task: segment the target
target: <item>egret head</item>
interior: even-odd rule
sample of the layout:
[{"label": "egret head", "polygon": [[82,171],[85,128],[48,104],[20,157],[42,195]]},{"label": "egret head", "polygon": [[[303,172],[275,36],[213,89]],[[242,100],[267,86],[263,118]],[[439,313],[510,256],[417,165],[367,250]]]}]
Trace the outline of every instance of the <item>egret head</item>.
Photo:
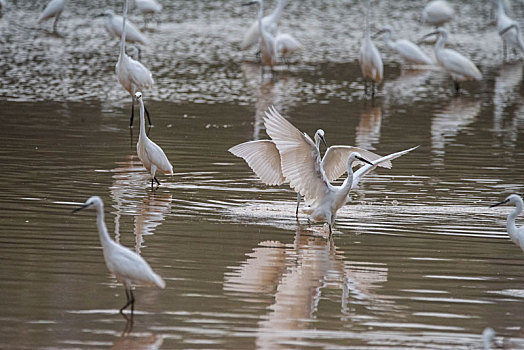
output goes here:
[{"label": "egret head", "polygon": [[135,93],[136,100],[139,101],[142,99],[142,93],[139,91]]},{"label": "egret head", "polygon": [[352,167],[353,162],[358,161],[365,163],[366,163],[373,166],[374,164],[371,162],[362,157],[358,152],[352,152],[349,157],[348,160],[348,167]]},{"label": "egret head", "polygon": [[448,33],[447,32],[444,28],[440,27],[433,32],[429,33],[425,35],[418,41],[419,43],[425,39],[431,36],[438,35],[440,36],[446,41],[448,37]]},{"label": "egret head", "polygon": [[261,5],[262,4],[262,0],[253,0],[246,3],[243,3],[242,6],[249,6],[255,4]]},{"label": "egret head", "polygon": [[318,129],[315,134],[314,138],[317,145],[319,145],[320,141],[322,141],[327,148],[327,144],[325,140],[325,134],[323,130],[322,129]]},{"label": "egret head", "polygon": [[96,17],[105,17],[105,16],[109,17],[113,17],[114,15],[114,11],[110,9],[106,10],[102,13],[95,16]]},{"label": "egret head", "polygon": [[103,203],[101,198],[98,196],[92,196],[81,206],[73,210],[73,214],[74,213],[83,209],[89,208],[90,207],[94,207],[98,208],[99,207],[103,207]]},{"label": "egret head", "polygon": [[489,207],[491,208],[508,203],[512,204],[516,204],[521,203],[522,206],[523,201],[521,197],[519,195],[515,194],[511,194],[504,200],[500,202],[494,204]]},{"label": "egret head", "polygon": [[387,33],[389,38],[390,36],[391,38],[393,31],[393,30],[391,26],[389,25],[385,25],[387,26],[382,27],[379,31],[372,36],[372,38],[375,38],[385,33]]}]

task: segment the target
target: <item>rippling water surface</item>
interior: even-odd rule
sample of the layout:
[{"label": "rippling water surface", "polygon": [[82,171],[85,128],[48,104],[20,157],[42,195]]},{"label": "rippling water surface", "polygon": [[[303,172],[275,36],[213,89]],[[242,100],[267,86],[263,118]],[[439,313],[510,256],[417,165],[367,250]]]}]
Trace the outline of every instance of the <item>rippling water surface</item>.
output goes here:
[{"label": "rippling water surface", "polygon": [[[450,80],[441,69],[405,70],[380,40],[376,41],[385,61],[385,79],[374,101],[364,96],[357,58],[363,23],[363,8],[355,2],[315,0],[289,2],[281,26],[304,44],[304,51],[287,65],[278,66],[275,79],[262,75],[251,54],[237,50],[242,34],[256,13],[234,1],[164,1],[165,11],[144,30],[152,43],[142,51],[142,61],[152,70],[156,87],[143,93],[154,123],[148,135],[162,146],[175,168],[175,177],[159,176],[162,185],[152,193],[148,176],[136,155],[138,128],[128,129],[130,99],[113,74],[119,45],[104,32],[102,19],[93,17],[107,7],[120,11],[120,3],[96,1],[85,4],[69,4],[59,23],[60,37],[49,33],[52,23],[34,23],[44,3],[10,1],[0,20],[0,160],[0,252],[1,328],[0,349],[75,349],[104,348],[127,349],[217,348],[221,349],[392,348],[470,349],[482,347],[481,332],[486,326],[496,329],[498,346],[524,348],[524,255],[505,235],[505,218],[511,208],[487,208],[510,193],[522,193],[524,181],[524,105],[522,101],[522,61],[510,54],[510,62],[502,63],[500,39],[490,18],[489,4],[467,0],[457,7],[460,19],[449,25],[451,46],[472,58],[485,76],[481,82],[465,83],[463,94],[454,97]],[[420,144],[419,149],[394,161],[392,170],[380,169],[365,178],[339,213],[332,242],[320,224],[308,225],[305,215],[295,221],[295,193],[286,187],[264,187],[243,161],[226,152],[229,147],[248,140],[267,138],[261,117],[269,105],[275,105],[293,124],[310,134],[322,126],[329,144],[352,144],[386,154]],[[126,296],[104,265],[93,212],[70,213],[91,195],[100,195],[105,203],[106,221],[113,238],[140,253],[167,282],[167,289],[138,288],[134,324],[130,325],[117,313]],[[371,8],[372,27],[391,24],[400,36],[416,40],[432,29],[416,22],[423,4],[417,1],[383,1]],[[511,17],[522,18],[524,6],[514,1]],[[142,18],[132,9],[130,18],[142,28]]]}]

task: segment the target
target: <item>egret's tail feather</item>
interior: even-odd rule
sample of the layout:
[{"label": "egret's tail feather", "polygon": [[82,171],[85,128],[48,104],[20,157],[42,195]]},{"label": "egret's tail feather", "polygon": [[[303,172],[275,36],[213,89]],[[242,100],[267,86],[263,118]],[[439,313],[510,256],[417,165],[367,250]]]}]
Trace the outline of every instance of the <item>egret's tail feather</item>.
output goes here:
[{"label": "egret's tail feather", "polygon": [[166,285],[165,281],[159,275],[155,273],[153,275],[153,281],[156,286],[162,289],[164,289]]}]

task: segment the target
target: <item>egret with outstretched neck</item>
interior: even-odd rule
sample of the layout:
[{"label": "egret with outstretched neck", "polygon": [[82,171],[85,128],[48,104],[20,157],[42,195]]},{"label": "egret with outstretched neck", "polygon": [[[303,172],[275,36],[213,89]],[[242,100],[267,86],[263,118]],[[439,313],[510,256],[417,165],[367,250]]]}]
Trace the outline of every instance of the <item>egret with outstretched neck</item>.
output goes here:
[{"label": "egret with outstretched neck", "polygon": [[362,40],[359,55],[359,62],[362,74],[365,80],[365,91],[367,94],[367,78],[371,79],[372,88],[371,89],[371,95],[375,96],[375,83],[378,84],[383,80],[383,63],[379,52],[371,39],[369,31],[369,22],[370,0],[366,0],[365,30],[364,35]]},{"label": "egret with outstretched neck", "polygon": [[[278,4],[274,11],[269,15],[263,17],[261,23],[263,28],[268,32],[274,36],[277,32],[278,23],[282,15],[283,10],[286,4],[286,0],[279,0]],[[240,46],[242,50],[246,50],[254,45],[260,40],[261,34],[259,23],[259,17],[250,27],[244,36],[243,40]]]},{"label": "egret with outstretched neck", "polygon": [[60,16],[64,9],[66,4],[66,0],[51,0],[40,15],[38,19],[38,23],[41,23],[43,21],[54,17],[53,28],[53,33],[57,33],[57,23],[60,17]]},{"label": "egret with outstretched neck", "polygon": [[[132,108],[130,120],[130,128],[133,124],[134,114],[135,96],[136,92],[152,88],[154,82],[151,73],[143,64],[138,61],[133,59],[126,54],[125,50],[126,30],[126,21],[128,5],[128,0],[125,0],[124,5],[124,10],[122,26],[119,58],[116,65],[116,72],[118,80],[123,87],[132,96]],[[149,113],[146,108],[149,125],[151,124]]]},{"label": "egret with outstretched neck", "polygon": [[395,51],[399,54],[406,64],[425,65],[429,65],[433,64],[433,61],[414,43],[406,39],[392,40],[393,35],[391,26],[385,26],[374,35],[374,37],[384,34],[385,38],[386,45],[391,49]]},{"label": "egret with outstretched neck", "polygon": [[523,211],[524,204],[522,198],[516,194],[509,195],[505,200],[492,205],[491,204],[490,208],[505,204],[513,204],[516,206],[515,210],[508,215],[507,220],[507,231],[510,238],[512,242],[518,246],[524,251],[524,227],[517,228],[515,220],[518,215]]},{"label": "egret with outstretched neck", "polygon": [[135,96],[140,106],[140,132],[137,144],[137,153],[144,166],[151,175],[151,188],[153,191],[153,181],[155,181],[159,187],[160,183],[156,177],[156,172],[158,171],[165,174],[174,175],[173,168],[161,147],[149,139],[145,131],[144,103],[141,92],[136,92]]},{"label": "egret with outstretched neck", "polygon": [[273,73],[273,68],[277,61],[277,57],[276,48],[275,38],[272,33],[267,30],[262,24],[263,8],[263,0],[254,0],[243,5],[258,4],[259,7],[258,12],[258,25],[261,39],[260,44],[260,49],[262,69],[268,65]]},{"label": "egret with outstretched neck", "polygon": [[438,28],[437,30],[425,35],[423,39],[430,36],[439,35],[434,48],[436,58],[439,64],[447,70],[453,79],[455,89],[458,94],[460,87],[460,82],[472,80],[482,80],[482,74],[472,61],[465,57],[461,54],[454,50],[450,49],[444,47],[449,35],[446,30],[442,28]]},{"label": "egret with outstretched neck", "polygon": [[133,316],[135,299],[133,293],[133,287],[137,285],[156,286],[160,288],[165,288],[165,283],[163,279],[151,269],[150,265],[141,256],[111,239],[108,233],[104,218],[104,207],[102,199],[96,195],[88,199],[82,206],[74,210],[73,213],[88,208],[94,208],[97,212],[97,224],[100,240],[103,250],[104,260],[109,271],[115,276],[118,281],[124,285],[127,299],[125,305],[120,309],[120,313],[125,316],[123,312],[128,306],[131,306],[131,316]]}]

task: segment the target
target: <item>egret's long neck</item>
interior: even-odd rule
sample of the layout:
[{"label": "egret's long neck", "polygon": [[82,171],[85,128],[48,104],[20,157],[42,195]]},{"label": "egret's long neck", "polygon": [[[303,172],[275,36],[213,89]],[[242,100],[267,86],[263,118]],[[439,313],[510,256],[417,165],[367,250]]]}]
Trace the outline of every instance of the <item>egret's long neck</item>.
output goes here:
[{"label": "egret's long neck", "polygon": [[441,50],[444,46],[447,39],[446,35],[444,34],[440,34],[435,45],[435,49],[434,47],[435,52],[437,52]]},{"label": "egret's long neck", "polygon": [[508,233],[512,239],[512,240],[516,239],[518,240],[517,232],[518,230],[515,221],[517,216],[522,212],[523,208],[523,203],[522,199],[521,199],[516,202],[516,207],[514,211],[508,215],[507,221],[507,225]]},{"label": "egret's long neck", "polygon": [[388,46],[392,46],[393,45],[392,38],[392,33],[389,29],[387,32],[386,30],[385,37],[385,41]]},{"label": "egret's long neck", "polygon": [[126,33],[125,29],[127,13],[128,9],[128,0],[125,0],[124,4],[123,19],[122,30],[120,48],[120,55],[122,58],[125,54],[125,47]]},{"label": "egret's long neck", "polygon": [[351,161],[349,162],[348,163],[348,175],[346,179],[344,181],[341,187],[341,194],[346,198],[353,186],[353,180],[354,174],[352,168],[352,161]]},{"label": "egret's long neck", "polygon": [[368,38],[369,38],[369,20],[370,4],[370,0],[367,0],[366,3],[366,7],[365,24],[365,37]]},{"label": "egret's long neck", "polygon": [[498,12],[497,14],[499,18],[505,15],[505,11],[504,7],[503,2],[502,0],[498,0],[497,3]]},{"label": "egret's long neck", "polygon": [[263,39],[263,35],[264,36],[262,23],[263,13],[263,3],[261,0],[259,3],[258,20],[259,32]]},{"label": "egret's long neck", "polygon": [[286,0],[280,0],[278,3],[277,7],[275,9],[271,14],[270,16],[272,21],[276,21],[275,22],[279,21],[280,18],[283,12],[283,10],[286,4]]},{"label": "egret's long neck", "polygon": [[145,111],[144,103],[141,97],[140,102],[140,133],[139,138],[144,138],[144,140],[147,136],[146,137],[145,126],[145,119],[144,115]]},{"label": "egret's long neck", "polygon": [[103,206],[98,206],[97,209],[97,225],[99,233],[99,237],[102,245],[103,247],[104,248],[108,247],[111,243],[111,239],[108,233],[104,218],[104,211]]}]

